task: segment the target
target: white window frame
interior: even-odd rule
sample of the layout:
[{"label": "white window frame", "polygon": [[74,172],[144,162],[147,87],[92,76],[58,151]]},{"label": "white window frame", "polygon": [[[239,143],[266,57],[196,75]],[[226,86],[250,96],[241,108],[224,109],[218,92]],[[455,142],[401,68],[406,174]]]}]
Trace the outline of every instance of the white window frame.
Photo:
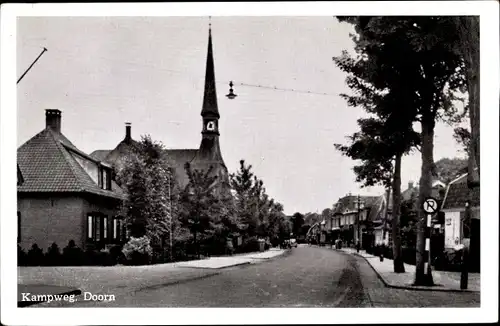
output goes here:
[{"label": "white window frame", "polygon": [[94,219],[93,215],[89,215],[91,214],[87,215],[87,239],[93,239],[94,233]]},{"label": "white window frame", "polygon": [[117,218],[113,218],[113,240],[117,240],[118,232],[118,220]]},{"label": "white window frame", "polygon": [[103,216],[103,239],[107,239],[108,227],[108,221],[107,216]]}]

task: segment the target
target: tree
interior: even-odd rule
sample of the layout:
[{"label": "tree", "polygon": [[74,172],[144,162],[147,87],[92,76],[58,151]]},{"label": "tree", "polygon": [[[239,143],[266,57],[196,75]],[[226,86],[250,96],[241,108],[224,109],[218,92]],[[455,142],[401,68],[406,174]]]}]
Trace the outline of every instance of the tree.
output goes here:
[{"label": "tree", "polygon": [[239,223],[243,226],[242,231],[244,230],[247,236],[257,236],[264,237],[267,233],[267,228],[269,221],[269,213],[273,206],[274,202],[265,192],[263,181],[256,177],[251,170],[252,165],[245,165],[244,160],[240,160],[240,169],[235,173],[230,175],[230,184],[235,194],[236,209],[239,217]]},{"label": "tree", "polygon": [[296,237],[300,235],[301,233],[301,229],[305,221],[304,219],[304,215],[298,212],[297,212],[295,213],[294,213],[291,219],[292,225],[292,232]]},{"label": "tree", "polygon": [[[359,36],[356,40],[356,50],[360,56],[359,61],[365,62],[360,73],[362,81],[368,79],[376,89],[394,91],[391,87],[400,83],[401,94],[392,91],[394,98],[406,99],[403,106],[394,104],[403,102],[395,100],[391,105],[375,105],[376,108],[386,110],[383,114],[387,117],[394,113],[403,117],[402,121],[404,126],[401,130],[404,134],[406,127],[412,127],[414,122],[419,122],[421,126],[420,138],[422,163],[419,192],[419,208],[424,200],[431,195],[432,174],[435,173],[433,155],[434,127],[437,120],[444,117],[446,112],[453,111],[454,92],[463,89],[464,82],[462,73],[463,61],[456,51],[457,35],[452,17],[411,17],[348,17],[343,20],[353,23]],[[417,241],[417,257],[415,284],[420,285],[433,283],[431,274],[426,274],[424,270],[425,234],[426,217],[420,209],[419,214],[419,229]],[[362,94],[371,92],[371,87],[361,83],[360,88]],[[369,75],[370,70],[376,69],[379,73]],[[352,83],[360,81],[356,79]]]},{"label": "tree", "polygon": [[207,170],[202,170],[192,169],[190,164],[186,163],[185,168],[189,181],[185,188],[180,192],[180,204],[179,221],[181,226],[188,229],[193,237],[196,253],[199,257],[199,244],[203,241],[207,241],[212,243],[224,240],[233,224],[231,205],[231,200],[217,191],[217,176],[212,175],[213,167],[211,167]]},{"label": "tree", "polygon": [[[354,166],[357,182],[363,182],[362,186],[384,185],[389,195],[392,190],[393,198],[392,224],[394,263],[394,271],[398,273],[404,272],[404,266],[401,247],[400,230],[401,162],[402,156],[419,144],[420,140],[417,133],[413,132],[411,115],[401,108],[408,106],[408,101],[412,100],[402,82],[402,76],[393,72],[387,72],[385,67],[378,64],[386,54],[379,46],[376,42],[370,43],[365,30],[359,26],[366,23],[363,17],[358,20],[347,18],[349,22],[356,24],[359,35],[354,35],[353,39],[357,44],[356,50],[361,54],[354,60],[345,50],[340,57],[334,58],[335,63],[344,71],[349,74],[346,80],[349,87],[354,91],[354,95],[342,94],[350,106],[359,106],[376,117],[365,119],[357,119],[361,130],[348,138],[352,143],[348,146],[335,143],[335,147],[345,155],[357,160],[361,160],[361,164]],[[384,73],[388,78],[380,79]]]},{"label": "tree", "polygon": [[250,165],[246,166],[244,160],[240,160],[240,168],[236,173],[230,174],[230,183],[231,187],[234,191],[235,197],[236,209],[242,229],[249,234],[254,234],[257,227],[256,212],[254,208],[256,208],[256,201],[254,197],[255,193],[255,176],[251,170],[252,166]]},{"label": "tree", "polygon": [[435,162],[436,172],[437,178],[447,184],[449,183],[457,177],[466,173],[467,173],[467,165],[468,163],[466,159],[454,158],[453,159],[447,158],[443,158]]},{"label": "tree", "polygon": [[477,168],[479,178],[480,173],[480,82],[479,49],[479,16],[460,16],[453,18],[458,36],[458,50],[464,62],[466,83],[469,99],[468,104],[471,132],[470,132],[469,155],[470,164],[468,181],[470,188],[477,186],[470,183],[479,183],[478,178],[474,177],[474,168]]},{"label": "tree", "polygon": [[462,127],[455,127],[453,136],[455,140],[458,144],[462,145],[465,152],[468,153],[470,148],[470,143],[471,135],[470,131],[466,128]]},{"label": "tree", "polygon": [[153,141],[149,135],[142,137],[137,152],[129,156],[118,176],[120,183],[127,194],[127,198],[124,202],[123,209],[123,213],[126,219],[132,237],[138,238],[146,235],[151,241],[157,253],[164,247],[164,241],[166,236],[170,236],[170,229],[172,218],[170,209],[171,198],[168,197],[168,187],[173,179],[173,175],[169,166],[163,155],[164,149],[162,143]]}]

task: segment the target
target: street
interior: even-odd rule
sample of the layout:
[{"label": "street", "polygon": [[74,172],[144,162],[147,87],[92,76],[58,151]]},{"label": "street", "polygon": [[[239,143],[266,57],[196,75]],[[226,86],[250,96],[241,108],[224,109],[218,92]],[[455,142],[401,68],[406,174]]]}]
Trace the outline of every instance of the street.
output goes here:
[{"label": "street", "polygon": [[384,286],[368,263],[362,258],[336,251],[329,248],[310,247],[300,244],[298,248],[293,248],[290,253],[272,260],[254,264],[224,269],[218,274],[195,280],[181,282],[173,284],[145,287],[115,296],[117,300],[105,302],[84,301],[81,295],[77,302],[63,306],[102,307],[479,307],[480,293],[463,293],[428,291],[417,291],[388,288]]}]

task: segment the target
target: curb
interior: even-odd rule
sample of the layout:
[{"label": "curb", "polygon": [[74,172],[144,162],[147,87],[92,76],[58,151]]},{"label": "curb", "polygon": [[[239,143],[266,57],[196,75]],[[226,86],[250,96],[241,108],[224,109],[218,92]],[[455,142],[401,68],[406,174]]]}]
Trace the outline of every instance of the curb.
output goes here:
[{"label": "curb", "polygon": [[164,287],[181,284],[189,282],[203,279],[219,275],[221,273],[217,272],[213,272],[208,274],[189,278],[183,279],[178,280],[161,284],[157,284],[139,288],[132,291],[130,292],[132,293],[136,293],[145,290],[155,289],[159,288]]},{"label": "curb", "polygon": [[[16,305],[20,308],[23,307],[27,307],[29,306],[43,303],[48,301],[18,301],[18,305]],[[61,296],[68,295],[81,295],[81,290],[77,289],[75,290],[64,292],[56,294],[59,295],[63,295]]]},{"label": "curb", "polygon": [[451,289],[447,288],[426,288],[413,286],[409,286],[393,285],[387,282],[384,278],[373,266],[366,257],[362,256],[357,253],[349,253],[345,251],[339,250],[345,254],[357,256],[363,258],[376,274],[377,276],[386,287],[391,288],[402,289],[416,291],[434,291],[443,292],[466,293],[480,293],[480,291],[472,290]]}]

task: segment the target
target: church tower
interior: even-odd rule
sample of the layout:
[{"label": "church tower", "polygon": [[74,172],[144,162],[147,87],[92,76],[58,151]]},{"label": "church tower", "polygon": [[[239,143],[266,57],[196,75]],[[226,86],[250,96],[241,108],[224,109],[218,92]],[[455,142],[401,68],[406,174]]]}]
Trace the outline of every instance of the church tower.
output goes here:
[{"label": "church tower", "polygon": [[225,167],[222,157],[219,142],[219,121],[220,117],[218,109],[213,56],[212,41],[211,27],[210,25],[209,32],[207,57],[206,66],[205,81],[203,101],[201,114],[202,118],[202,138],[198,154],[199,160],[214,164],[214,165],[221,164]]}]

